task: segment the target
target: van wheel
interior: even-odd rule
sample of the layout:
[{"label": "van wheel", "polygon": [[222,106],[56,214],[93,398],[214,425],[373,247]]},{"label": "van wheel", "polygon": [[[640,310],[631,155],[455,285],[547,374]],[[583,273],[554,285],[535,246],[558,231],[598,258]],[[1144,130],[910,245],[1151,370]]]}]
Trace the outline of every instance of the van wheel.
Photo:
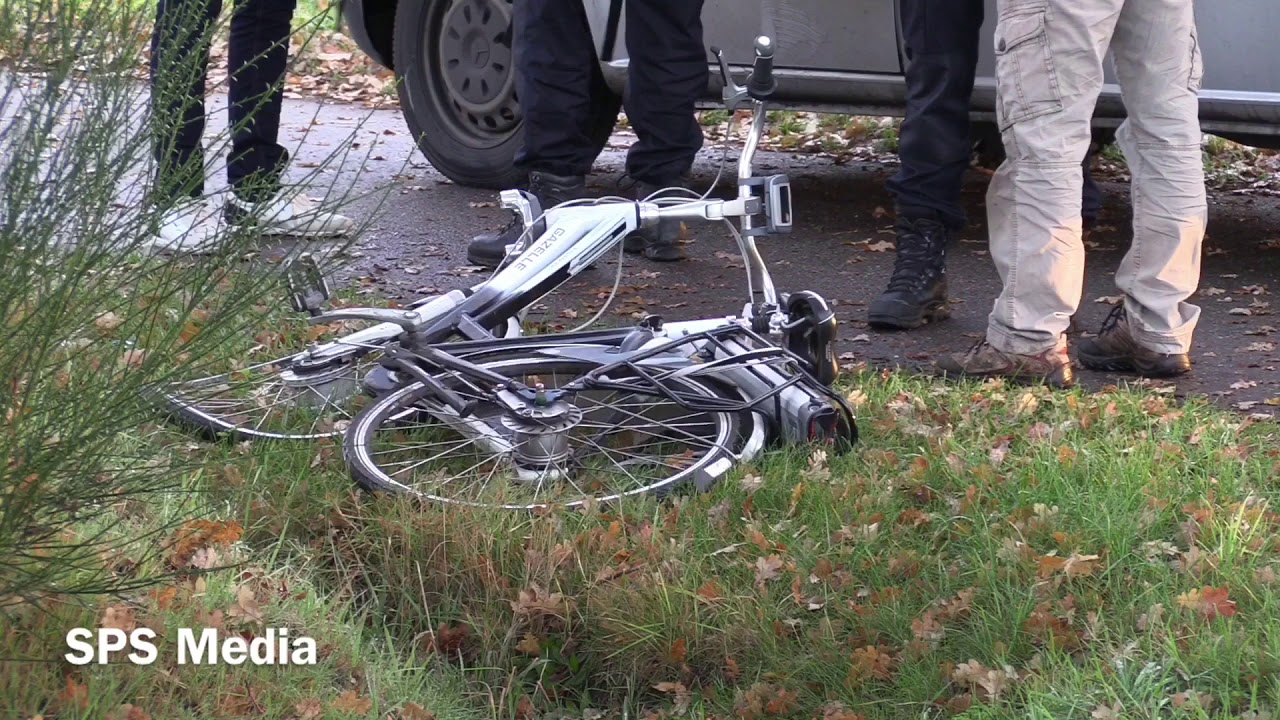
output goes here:
[{"label": "van wheel", "polygon": [[[424,0],[398,3],[394,32],[394,54],[402,112],[419,148],[435,168],[459,185],[498,190],[521,186],[526,178],[514,165],[515,156],[523,141],[522,116],[514,84],[514,59],[511,28],[512,0]],[[607,88],[597,66],[593,71],[592,94],[599,99],[592,111],[590,134],[595,156],[603,149],[613,128],[622,101]]]}]

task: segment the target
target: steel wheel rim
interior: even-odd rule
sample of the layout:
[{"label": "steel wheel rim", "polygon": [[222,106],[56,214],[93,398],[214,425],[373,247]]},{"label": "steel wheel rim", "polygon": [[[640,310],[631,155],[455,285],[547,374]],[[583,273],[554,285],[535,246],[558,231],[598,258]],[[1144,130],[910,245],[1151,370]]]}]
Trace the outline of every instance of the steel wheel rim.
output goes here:
[{"label": "steel wheel rim", "polygon": [[[252,365],[244,369],[171,384],[161,395],[172,406],[187,414],[200,418],[205,424],[218,432],[259,439],[304,441],[342,436],[358,411],[342,407],[341,403],[305,384],[287,385],[279,376],[293,365],[293,356]],[[292,398],[291,393],[304,398],[309,397],[325,412],[316,414],[305,432],[291,432],[268,429],[269,414],[264,411],[252,427],[234,419],[245,412],[231,412],[236,409],[267,411],[279,408],[285,412],[306,412],[303,408],[286,404]],[[355,394],[343,399],[347,401],[359,396],[359,382],[375,361],[369,352],[352,358],[339,377],[355,386]],[[260,389],[249,392],[248,397],[235,396],[216,399],[216,394],[225,388],[242,391],[253,384]],[[257,402],[261,398],[268,399],[265,406]],[[326,422],[333,422],[332,427],[325,427]],[[254,418],[246,417],[248,423]]]},{"label": "steel wheel rim", "polygon": [[[716,466],[732,441],[733,425],[722,412],[690,411],[671,404],[679,413],[704,417],[701,424],[714,428],[715,438],[697,438],[704,453],[677,459],[688,464],[683,470],[677,467],[669,455],[658,465],[678,471],[624,491],[603,493],[573,492],[579,498],[566,502],[542,502],[498,503],[446,496],[436,492],[426,492],[410,483],[402,482],[395,476],[419,468],[428,468],[449,452],[448,446],[458,449],[475,447],[477,443],[449,430],[454,436],[447,441],[432,440],[427,443],[413,443],[398,451],[429,451],[431,456],[406,460],[389,460],[386,467],[373,459],[379,456],[386,457],[397,450],[380,450],[375,435],[385,432],[402,432],[413,429],[444,430],[443,416],[456,421],[456,416],[441,406],[418,397],[425,394],[424,388],[416,383],[399,390],[384,399],[386,412],[362,415],[350,429],[350,439],[385,484],[422,499],[453,505],[530,511],[549,507],[574,508],[591,503],[609,503],[622,498],[662,491],[679,485],[700,470]],[[442,482],[448,483],[460,478],[465,482],[465,473],[477,469],[488,474],[480,479],[481,484],[506,480],[499,475],[501,464],[497,461],[487,470],[483,467],[487,462],[499,460],[499,453],[486,451],[475,456],[480,459]],[[623,474],[634,476],[633,470],[651,459],[633,452],[633,447],[605,448],[603,455],[623,457]],[[617,412],[620,406],[623,414],[635,417],[633,410],[623,403],[592,400],[586,416],[596,418],[606,412]],[[582,442],[577,448],[601,447],[596,437],[592,442]],[[495,365],[530,364],[528,359],[499,363]],[[424,416],[432,419],[426,423],[407,424],[419,420]],[[707,390],[696,383],[681,383],[702,390]],[[586,426],[593,429],[599,420],[593,419]],[[689,419],[677,416],[676,421],[687,423]],[[388,427],[391,422],[400,422],[400,426]]]},{"label": "steel wheel rim", "polygon": [[514,87],[510,0],[456,0],[432,16],[426,28],[428,44],[437,50],[423,58],[424,70],[435,86],[434,100],[453,126],[463,135],[479,140],[506,137],[520,125],[521,114]]}]

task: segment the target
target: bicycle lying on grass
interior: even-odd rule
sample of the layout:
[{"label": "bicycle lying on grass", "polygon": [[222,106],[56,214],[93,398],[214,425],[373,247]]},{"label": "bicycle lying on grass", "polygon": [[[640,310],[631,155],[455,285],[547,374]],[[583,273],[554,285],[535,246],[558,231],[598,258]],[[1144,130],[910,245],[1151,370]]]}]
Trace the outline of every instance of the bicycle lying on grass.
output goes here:
[{"label": "bicycle lying on grass", "polygon": [[[752,162],[766,124],[766,102],[774,90],[771,40],[756,39],[756,58],[745,87],[736,84],[721,53],[714,49],[725,82],[724,99],[730,113],[749,100],[754,118],[739,161],[736,199],[656,198],[641,203],[612,199],[564,204],[543,212],[531,194],[504,191],[502,205],[520,213],[527,231],[492,278],[468,289],[422,299],[406,309],[348,308],[322,313],[330,292],[313,260],[295,263],[289,274],[294,306],[316,324],[361,320],[379,324],[268,363],[168,387],[161,395],[171,414],[210,433],[246,439],[305,440],[344,435],[344,457],[356,482],[368,490],[407,494],[434,501],[526,509],[605,502],[642,493],[662,493],[687,483],[706,490],[737,463],[752,460],[769,443],[827,442],[847,446],[858,437],[852,409],[830,386],[836,378],[836,318],[824,299],[810,291],[779,295],[755,244],[757,236],[789,233],[792,221],[791,189],[786,175],[755,177]],[[616,248],[635,230],[675,221],[727,223],[736,238],[747,268],[749,301],[739,316],[666,323],[650,315],[633,327],[522,337],[521,324],[526,309]]]}]

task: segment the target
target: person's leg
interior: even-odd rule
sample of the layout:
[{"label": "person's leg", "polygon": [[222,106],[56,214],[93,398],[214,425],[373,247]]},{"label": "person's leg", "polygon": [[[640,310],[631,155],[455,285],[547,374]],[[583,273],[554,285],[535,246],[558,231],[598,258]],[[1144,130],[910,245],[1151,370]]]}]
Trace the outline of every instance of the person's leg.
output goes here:
[{"label": "person's leg", "polygon": [[183,197],[202,197],[204,190],[204,162],[202,140],[205,124],[205,82],[209,48],[214,23],[221,11],[222,0],[159,0],[151,42],[150,75],[153,133],[153,152],[156,163],[156,201],[169,204]]},{"label": "person's leg", "polygon": [[[696,119],[695,104],[708,86],[708,56],[704,45],[701,15],[703,0],[649,0],[626,3],[626,40],[629,57],[629,74],[623,104],[637,137],[627,156],[627,174],[635,183],[634,192],[636,199],[644,199],[672,188],[681,188],[703,141],[702,129]],[[679,242],[680,222],[662,223],[655,231],[641,231],[628,238],[624,247],[629,252],[642,253],[651,260],[669,262],[681,260],[685,256]]]},{"label": "person's leg", "polygon": [[970,375],[1000,375],[1042,379],[1059,386],[1073,383],[1064,334],[1079,303],[1083,284],[1082,202],[1083,176],[1081,167],[1091,142],[1091,117],[1103,84],[1103,62],[1124,0],[1050,0],[1047,4],[1022,0],[1001,0],[996,36],[998,97],[997,110],[1007,157],[991,181],[987,203],[992,257],[1004,285],[990,315],[986,344],[938,363],[944,371]]},{"label": "person's leg", "polygon": [[1083,162],[1082,222],[1084,230],[1090,230],[1097,225],[1103,205],[1103,193],[1093,174],[1093,166],[1096,155],[1091,149]]},{"label": "person's leg", "polygon": [[203,151],[206,78],[209,48],[222,6],[221,0],[159,0],[151,42],[150,77],[152,151],[156,166],[154,182],[147,201],[160,210],[151,241],[153,249],[172,252],[202,252],[216,247],[219,230],[219,213],[205,201],[205,155]]},{"label": "person's leg", "polygon": [[1198,92],[1203,72],[1196,33],[1192,0],[1128,0],[1119,18],[1112,50],[1129,117],[1116,135],[1131,170],[1134,221],[1132,245],[1116,274],[1116,283],[1126,300],[1099,338],[1080,348],[1081,360],[1086,366],[1111,370],[1134,370],[1147,375],[1176,375],[1191,369],[1188,354],[1200,309],[1186,302],[1198,286],[1207,207],[1200,143]]},{"label": "person's leg", "polygon": [[961,202],[961,186],[972,156],[970,136],[970,107],[984,13],[982,0],[901,0],[900,11],[908,63],[906,71],[907,103],[899,140],[900,171],[886,185],[894,196],[898,217],[935,220],[950,229],[962,228],[966,219]]},{"label": "person's leg", "polygon": [[703,40],[702,12],[703,0],[647,0],[626,3],[626,41],[629,57],[628,80],[624,97],[624,108],[638,138],[627,156],[627,173],[632,179],[654,186],[674,182],[688,172],[703,142],[703,133],[695,114],[695,102],[706,92],[708,84],[708,56]]},{"label": "person's leg", "polygon": [[[598,62],[583,3],[560,0],[522,0],[513,4],[515,86],[523,111],[524,144],[515,157],[516,165],[529,173],[529,190],[538,200],[544,211],[558,204],[586,196],[585,177],[590,170],[598,150],[590,132],[593,103],[593,73]],[[496,268],[506,256],[506,248],[524,238],[524,225],[516,216],[505,228],[475,237],[467,248],[467,261],[483,267]]]},{"label": "person's leg", "polygon": [[887,184],[895,198],[897,222],[897,253],[894,270],[886,291],[870,305],[868,319],[874,328],[911,329],[947,316],[947,294],[945,260],[951,234],[962,228],[966,218],[961,202],[962,183],[972,155],[970,135],[970,106],[984,14],[983,0],[903,0],[899,5],[909,64],[906,71],[907,105],[899,143],[900,170]]},{"label": "person's leg", "polygon": [[235,0],[229,38],[229,121],[232,138],[232,147],[227,167],[228,180],[234,190],[226,208],[228,219],[237,224],[253,224],[262,234],[310,237],[344,235],[355,225],[349,218],[323,209],[313,200],[299,193],[283,191],[281,181],[290,157],[278,140],[292,21],[296,0]]},{"label": "person's leg", "polygon": [[583,3],[558,0],[522,0],[513,4],[513,19],[515,59],[515,85],[523,113],[524,144],[516,157],[516,165],[523,169],[561,176],[586,176],[593,161],[593,143],[586,120],[591,114],[592,66],[598,63]]},{"label": "person's leg", "polygon": [[229,120],[232,137],[232,150],[227,167],[228,180],[238,196],[245,200],[260,201],[276,195],[289,155],[278,141],[279,129],[292,19],[296,0],[235,0],[228,43],[229,63]]}]

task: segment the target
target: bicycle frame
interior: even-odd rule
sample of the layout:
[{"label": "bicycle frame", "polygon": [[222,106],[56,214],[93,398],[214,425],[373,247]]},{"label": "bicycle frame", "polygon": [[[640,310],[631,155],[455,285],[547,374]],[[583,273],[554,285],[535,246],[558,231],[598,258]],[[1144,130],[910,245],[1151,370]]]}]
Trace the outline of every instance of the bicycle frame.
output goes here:
[{"label": "bicycle frame", "polygon": [[[352,319],[387,321],[305,354],[302,365],[313,367],[336,360],[362,346],[388,343],[399,338],[406,352],[391,361],[422,382],[434,385],[404,364],[416,361],[491,382],[490,374],[470,360],[472,348],[496,341],[509,348],[525,345],[527,338],[498,340],[490,329],[504,324],[616,248],[630,233],[668,221],[714,222],[738,219],[737,243],[746,266],[749,299],[740,316],[669,324],[665,328],[629,329],[543,338],[528,344],[570,345],[610,368],[679,354],[686,364],[697,356],[690,373],[716,372],[753,402],[772,401],[772,408],[763,412],[788,441],[813,440],[815,418],[830,425],[831,402],[841,406],[843,400],[798,366],[793,376],[753,359],[795,354],[772,346],[760,334],[778,338],[795,327],[754,241],[760,235],[790,232],[791,220],[790,186],[785,176],[755,177],[753,169],[754,158],[767,122],[767,96],[773,91],[755,80],[758,73],[771,67],[772,48],[765,37],[757,40],[757,65],[745,88],[734,83],[722,56],[714,48],[725,78],[724,102],[731,113],[748,99],[754,116],[737,168],[738,194],[734,199],[645,202],[614,201],[560,206],[542,212],[533,196],[516,190],[502,193],[503,206],[519,213],[525,225],[524,239],[509,249],[507,262],[488,281],[464,290],[456,290],[407,310],[347,309],[316,315],[313,324]],[[463,404],[438,387],[440,397],[465,415]],[[512,390],[529,390],[507,381]],[[835,323],[828,309],[826,322]]]},{"label": "bicycle frame", "polygon": [[[726,83],[723,100],[731,113],[749,100],[754,118],[738,163],[738,197],[733,200],[695,200],[676,203],[606,201],[588,205],[560,206],[540,214],[535,197],[520,191],[503,192],[502,205],[520,214],[526,227],[524,241],[511,250],[508,261],[490,280],[468,289],[452,291],[421,306],[404,311],[375,311],[352,309],[321,314],[312,320],[317,323],[348,319],[385,320],[389,322],[348,337],[349,344],[388,342],[407,330],[415,343],[436,344],[450,339],[481,340],[494,338],[491,328],[502,325],[595,262],[637,230],[654,227],[662,221],[717,222],[737,218],[742,226],[737,241],[747,269],[749,303],[744,307],[743,318],[755,329],[779,336],[787,318],[780,310],[778,293],[754,240],[759,235],[789,232],[791,223],[790,187],[784,175],[756,178],[753,170],[754,158],[767,122],[767,100],[734,83],[722,55],[715,49]],[[319,350],[313,357],[316,361],[344,352]],[[758,40],[758,60],[762,51],[773,52],[766,38]]]}]

